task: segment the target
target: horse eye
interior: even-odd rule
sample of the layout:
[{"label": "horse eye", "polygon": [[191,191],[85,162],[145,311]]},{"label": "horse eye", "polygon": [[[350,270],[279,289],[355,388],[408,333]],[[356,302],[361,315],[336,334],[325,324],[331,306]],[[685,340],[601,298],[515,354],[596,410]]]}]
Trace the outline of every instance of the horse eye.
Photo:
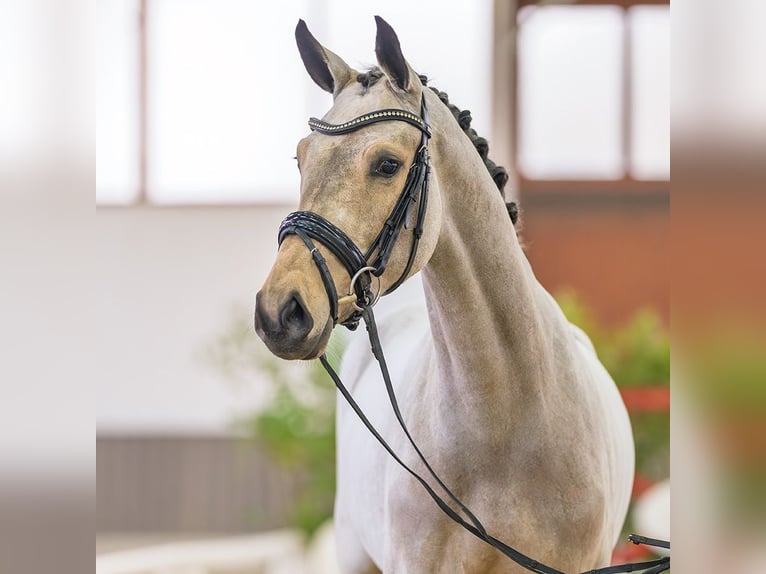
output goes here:
[{"label": "horse eye", "polygon": [[381,162],[376,170],[379,173],[386,176],[391,176],[395,174],[398,169],[400,165],[398,161],[391,159],[386,159]]}]

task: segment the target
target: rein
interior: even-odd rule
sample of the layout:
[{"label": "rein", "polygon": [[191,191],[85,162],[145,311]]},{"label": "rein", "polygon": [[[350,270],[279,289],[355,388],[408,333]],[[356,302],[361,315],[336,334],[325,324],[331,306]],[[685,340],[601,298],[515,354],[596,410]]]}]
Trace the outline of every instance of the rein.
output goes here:
[{"label": "rein", "polygon": [[[464,518],[437,493],[425,479],[402,460],[374,427],[323,354],[319,359],[340,392],[369,431],[398,464],[419,482],[441,510],[452,520],[526,569],[541,574],[566,574],[561,571],[532,559],[488,533],[482,523],[446,485],[433,469],[410,434],[397,401],[380,341],[372,308],[382,293],[372,293],[372,276],[380,278],[386,268],[395,243],[403,227],[409,228],[413,206],[417,203],[418,209],[408,261],[401,275],[384,294],[388,294],[400,286],[410,272],[423,231],[423,224],[427,204],[430,167],[427,145],[431,136],[425,98],[421,96],[421,117],[407,110],[387,109],[369,113],[340,124],[331,124],[312,117],[308,126],[314,131],[327,135],[344,134],[381,121],[402,121],[421,129],[421,142],[407,176],[404,188],[381,230],[364,254],[348,235],[322,216],[311,211],[297,211],[288,215],[280,226],[278,240],[280,245],[288,235],[297,235],[310,251],[327,293],[334,325],[338,323],[338,304],[349,300],[356,310],[340,324],[352,330],[356,329],[360,320],[364,320],[368,333],[372,352],[380,368],[393,411],[401,428],[430,475],[469,520]],[[664,557],[650,561],[618,565],[589,570],[581,574],[612,574],[641,571],[645,574],[657,574],[670,569],[670,557]],[[311,239],[320,242],[332,252],[344,266],[351,279],[348,295],[339,299],[336,288],[325,259]],[[630,535],[631,542],[670,549],[669,542],[634,535]]]}]

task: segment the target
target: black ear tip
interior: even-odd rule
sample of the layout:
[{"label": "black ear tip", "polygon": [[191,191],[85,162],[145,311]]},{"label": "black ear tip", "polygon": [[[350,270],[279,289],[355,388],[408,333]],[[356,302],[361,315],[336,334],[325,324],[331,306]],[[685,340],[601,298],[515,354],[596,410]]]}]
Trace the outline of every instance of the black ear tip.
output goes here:
[{"label": "black ear tip", "polygon": [[377,15],[374,16],[378,30],[379,31],[383,31],[387,33],[393,33],[393,28],[381,17]]},{"label": "black ear tip", "polygon": [[295,29],[295,37],[300,49],[305,45],[312,45],[317,44],[316,40],[303,19],[299,19],[298,23]]},{"label": "black ear tip", "polygon": [[377,27],[376,42],[376,46],[385,43],[390,43],[398,47],[399,45],[399,40],[394,30],[391,25],[379,16],[375,16]]}]

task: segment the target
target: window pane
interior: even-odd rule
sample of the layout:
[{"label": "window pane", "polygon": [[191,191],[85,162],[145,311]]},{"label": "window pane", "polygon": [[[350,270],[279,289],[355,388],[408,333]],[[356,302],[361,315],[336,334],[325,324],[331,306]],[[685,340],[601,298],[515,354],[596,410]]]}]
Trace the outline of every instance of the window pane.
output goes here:
[{"label": "window pane", "polygon": [[131,203],[137,199],[139,190],[138,161],[138,42],[139,13],[137,0],[111,0],[98,2],[98,39],[99,45],[97,80],[97,128],[96,201],[101,204],[120,204]]},{"label": "window pane", "polygon": [[610,6],[547,6],[526,8],[519,12],[518,124],[519,168],[527,177],[543,179],[561,179],[619,178],[624,175],[622,144],[622,71],[624,22],[622,9]]},{"label": "window pane", "polygon": [[670,175],[670,19],[668,6],[640,6],[630,9],[630,30],[632,42],[632,98],[631,173],[637,179],[668,179]]},{"label": "window pane", "polygon": [[[387,0],[384,12],[370,0],[329,0],[327,8],[328,37],[326,45],[357,69],[365,69],[377,62],[374,51],[376,28],[372,14],[380,13],[396,32],[406,58],[416,71],[428,76],[430,85],[448,93],[450,100],[462,109],[469,109],[472,113],[472,126],[482,136],[491,138],[492,114],[491,110],[492,26],[493,0],[451,0],[448,4],[441,0]],[[428,22],[429,33],[424,33],[423,22]]]},{"label": "window pane", "polygon": [[297,141],[306,134],[305,73],[295,48],[294,29],[299,17],[305,12],[304,2],[286,2],[265,12],[263,3],[250,0],[152,0],[149,4],[148,48],[149,52],[148,85],[149,96],[148,193],[151,200],[160,203],[230,202],[247,201],[294,201],[297,197],[299,180],[294,155]]}]

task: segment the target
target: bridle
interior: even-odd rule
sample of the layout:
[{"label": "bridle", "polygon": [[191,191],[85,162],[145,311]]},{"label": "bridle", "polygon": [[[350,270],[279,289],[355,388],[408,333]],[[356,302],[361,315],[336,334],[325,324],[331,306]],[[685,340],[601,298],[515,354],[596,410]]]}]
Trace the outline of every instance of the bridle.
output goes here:
[{"label": "bridle", "polygon": [[[382,349],[372,308],[382,293],[372,291],[372,277],[380,278],[385,271],[395,244],[403,227],[409,227],[413,207],[417,202],[418,210],[407,264],[398,278],[384,294],[392,292],[405,280],[411,270],[422,234],[427,203],[430,166],[427,146],[431,135],[425,98],[422,94],[420,116],[404,109],[384,109],[368,113],[341,124],[331,124],[312,117],[308,123],[311,130],[330,136],[348,133],[372,124],[385,121],[403,121],[421,130],[421,142],[407,176],[403,190],[376,238],[364,254],[346,233],[322,216],[310,211],[297,211],[288,215],[280,225],[278,240],[280,246],[288,235],[297,235],[310,251],[327,293],[334,325],[338,323],[338,307],[341,302],[350,301],[356,310],[340,324],[355,330],[361,318],[365,321],[373,354],[379,364],[389,398],[398,423],[430,475],[469,520],[464,518],[441,497],[425,479],[403,462],[368,419],[323,354],[320,361],[345,399],[366,427],[400,466],[416,479],[445,514],[468,531],[528,570],[542,574],[565,574],[558,570],[534,560],[489,534],[480,521],[445,484],[432,468],[410,434],[398,404]],[[325,259],[311,239],[318,241],[330,250],[344,266],[350,278],[349,294],[340,299]],[[614,574],[641,570],[645,574],[656,574],[670,569],[670,557],[643,562],[617,565],[587,571],[582,574]],[[669,542],[630,534],[632,543],[669,548]]]},{"label": "bridle", "polygon": [[[404,187],[382,228],[364,254],[346,233],[322,216],[310,211],[297,211],[288,215],[280,225],[278,240],[280,246],[288,235],[297,235],[308,248],[319,271],[330,303],[330,313],[334,324],[338,324],[338,308],[340,302],[350,301],[356,310],[340,324],[352,330],[358,326],[363,307],[372,307],[381,295],[379,286],[377,293],[373,294],[371,289],[372,277],[380,278],[385,271],[394,247],[402,228],[410,228],[413,205],[418,204],[417,217],[413,231],[409,256],[404,269],[398,278],[384,294],[388,294],[400,286],[411,270],[422,234],[427,204],[430,169],[428,142],[431,136],[425,99],[421,96],[421,116],[402,109],[383,109],[368,113],[341,124],[331,124],[316,118],[310,118],[308,124],[313,131],[332,136],[349,133],[375,123],[387,121],[401,121],[416,127],[421,131],[421,141],[407,176]],[[324,258],[311,239],[318,241],[328,248],[344,266],[351,279],[348,295],[339,299],[335,285]]]}]

